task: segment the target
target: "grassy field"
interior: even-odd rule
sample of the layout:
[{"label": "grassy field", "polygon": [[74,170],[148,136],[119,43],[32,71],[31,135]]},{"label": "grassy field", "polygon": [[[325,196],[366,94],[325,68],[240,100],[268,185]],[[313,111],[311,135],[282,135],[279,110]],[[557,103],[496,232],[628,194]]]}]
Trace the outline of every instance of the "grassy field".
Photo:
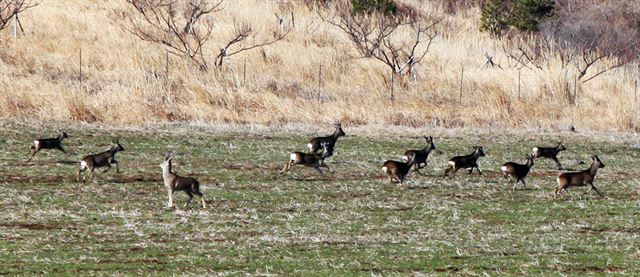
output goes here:
[{"label": "grassy field", "polygon": [[[345,127],[348,136],[339,141],[336,155],[327,161],[333,172],[322,179],[314,170],[295,166],[289,174],[278,176],[290,152],[303,150],[310,135],[329,133],[331,127],[317,126],[287,137],[287,131],[245,126],[210,127],[165,125],[133,129],[114,129],[75,125],[65,128],[72,137],[64,143],[71,155],[50,151],[39,152],[30,164],[23,161],[33,138],[52,135],[56,130],[4,121],[0,128],[0,188],[0,275],[181,274],[230,274],[353,275],[426,273],[431,274],[546,274],[557,273],[573,275],[617,273],[627,275],[640,274],[640,204],[639,151],[630,147],[638,138],[627,134],[546,133],[537,131],[494,131],[448,130],[384,129],[376,130]],[[561,139],[568,148],[561,160],[568,169],[583,169],[589,164],[575,165],[573,159],[588,161],[591,154],[598,154],[607,166],[599,172],[595,182],[607,197],[601,200],[596,194],[584,194],[586,188],[571,189],[562,200],[552,198],[557,174],[553,161],[538,160],[528,181],[530,188],[513,190],[498,174],[499,165],[508,160],[520,161],[535,144],[551,144]],[[185,209],[168,208],[159,165],[165,151],[175,151],[175,171],[200,178],[209,207],[203,210],[195,200]],[[399,157],[405,149],[423,147],[422,135],[433,135],[439,152],[432,154],[425,176],[412,174],[404,186],[391,185],[379,171],[383,160]],[[118,138],[127,151],[117,154],[123,172],[96,173],[95,182],[75,183],[76,162],[84,154],[106,150],[113,138]],[[487,156],[479,161],[485,176],[461,174],[454,180],[439,180],[446,161],[453,155],[468,154],[474,144],[484,145]],[[181,192],[175,199],[180,206],[187,198]],[[304,125],[290,130],[305,130]]]}]

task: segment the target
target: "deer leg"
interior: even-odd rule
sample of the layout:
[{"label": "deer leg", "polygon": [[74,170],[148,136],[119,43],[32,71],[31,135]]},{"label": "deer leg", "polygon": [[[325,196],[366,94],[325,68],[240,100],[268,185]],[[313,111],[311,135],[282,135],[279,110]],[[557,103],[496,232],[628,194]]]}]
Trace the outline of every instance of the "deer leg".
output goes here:
[{"label": "deer leg", "polygon": [[591,190],[595,190],[601,198],[604,198],[604,195],[594,186],[596,185],[591,184],[591,185],[588,191],[586,192],[590,192]]},{"label": "deer leg", "polygon": [[168,207],[173,207],[173,190],[168,188],[167,190],[168,194],[169,201],[168,203]]},{"label": "deer leg", "polygon": [[448,176],[449,176],[449,174],[452,169],[451,165],[450,167],[449,165],[445,170],[443,175],[442,178],[443,179]]},{"label": "deer leg", "polygon": [[78,171],[77,172],[76,176],[77,178],[77,182],[81,182],[80,181],[81,172],[82,172],[86,169],[85,167],[81,165]]},{"label": "deer leg", "polygon": [[31,146],[29,153],[27,156],[28,156],[28,158],[26,162],[30,162],[31,160],[40,149],[39,147],[35,146]]},{"label": "deer leg", "polygon": [[56,149],[62,152],[68,156],[70,154],[61,146],[63,145],[60,145],[56,146]]},{"label": "deer leg", "polygon": [[286,166],[281,170],[280,174],[282,174],[286,172],[290,169],[293,162],[294,161],[290,161],[284,165]]},{"label": "deer leg", "polygon": [[328,171],[332,173],[334,172],[324,163],[319,166],[327,168]]},{"label": "deer leg", "polygon": [[324,179],[324,177],[323,172],[321,170],[319,166],[318,167],[314,167],[320,174]]},{"label": "deer leg", "polygon": [[477,163],[476,163],[472,169],[475,168],[476,168],[479,173],[480,176],[484,175],[483,174],[479,167]]},{"label": "deer leg", "polygon": [[527,189],[525,180],[523,179],[521,179],[522,185],[523,183],[523,188],[526,190]]},{"label": "deer leg", "polygon": [[111,165],[109,164],[107,164],[106,167],[106,169],[101,172],[104,173],[105,173],[111,169]]},{"label": "deer leg", "polygon": [[187,202],[184,204],[183,208],[187,208],[185,207],[191,202],[193,198],[193,194],[190,191],[186,190],[185,193],[187,194],[188,198]]},{"label": "deer leg", "polygon": [[89,180],[93,180],[93,178],[95,167],[89,168],[90,171],[89,176]]},{"label": "deer leg", "polygon": [[111,163],[109,164],[115,164],[116,169],[116,173],[120,173],[119,168],[119,164],[117,160],[113,159]]},{"label": "deer leg", "polygon": [[559,161],[557,157],[552,157],[552,158],[555,162],[557,166],[558,170],[562,170],[562,167],[560,162]]},{"label": "deer leg", "polygon": [[198,189],[193,192],[193,194],[197,195],[201,197],[201,201],[202,201],[203,208],[206,208],[206,201],[205,201],[203,193]]}]

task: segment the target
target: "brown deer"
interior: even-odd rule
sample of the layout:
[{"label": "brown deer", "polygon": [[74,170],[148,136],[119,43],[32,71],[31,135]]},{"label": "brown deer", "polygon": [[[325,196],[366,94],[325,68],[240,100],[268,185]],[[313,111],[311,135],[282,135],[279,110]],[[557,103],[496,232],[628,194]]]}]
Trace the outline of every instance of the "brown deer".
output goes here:
[{"label": "brown deer", "polygon": [[167,189],[168,197],[169,198],[168,207],[173,207],[173,196],[174,192],[179,191],[183,191],[187,194],[188,200],[183,207],[185,207],[193,200],[193,195],[197,195],[201,197],[202,204],[203,208],[206,208],[206,202],[203,194],[200,190],[200,186],[199,181],[193,178],[189,177],[183,177],[176,174],[172,172],[172,159],[170,155],[166,155],[165,159],[160,165],[163,175],[164,184]]},{"label": "brown deer", "polygon": [[558,170],[562,170],[562,166],[557,157],[558,153],[562,151],[566,150],[566,148],[561,142],[557,142],[557,146],[553,147],[535,147],[532,149],[534,158],[546,158],[554,160],[557,165]]},{"label": "brown deer", "polygon": [[558,185],[555,189],[555,192],[554,196],[556,197],[561,194],[566,190],[571,187],[580,187],[584,186],[589,185],[590,187],[587,193],[594,189],[603,199],[604,195],[594,186],[593,182],[596,174],[599,168],[603,168],[605,166],[598,157],[597,155],[591,156],[592,162],[589,168],[585,170],[577,172],[566,172],[561,174],[557,179]]},{"label": "brown deer", "polygon": [[33,147],[32,145],[28,154],[28,158],[26,162],[29,162],[34,157],[36,153],[42,149],[56,149],[68,155],[68,154],[62,146],[62,141],[68,137],[67,133],[60,129],[58,129],[59,133],[57,138],[49,138],[35,139]]},{"label": "brown deer", "polygon": [[116,167],[116,172],[119,173],[118,161],[115,160],[115,154],[120,151],[124,151],[125,150],[121,144],[117,140],[113,141],[114,145],[109,150],[96,154],[88,155],[83,158],[80,162],[80,167],[77,173],[77,181],[80,182],[80,176],[83,171],[87,169],[90,171],[89,175],[89,179],[93,179],[93,175],[95,168],[102,167],[108,167],[102,172],[107,172],[111,167],[114,163]]},{"label": "brown deer", "polygon": [[534,164],[534,159],[532,155],[525,155],[526,161],[525,165],[513,162],[509,162],[505,163],[501,166],[501,170],[504,178],[510,181],[513,176],[515,176],[516,180],[514,185],[511,189],[515,189],[518,183],[518,182],[522,182],[524,188],[526,189],[526,184],[524,180]]},{"label": "brown deer", "polygon": [[423,175],[419,170],[427,166],[427,160],[431,151],[437,149],[433,141],[433,137],[428,137],[424,136],[426,141],[426,145],[423,149],[419,150],[409,150],[404,153],[402,159],[406,164],[409,160],[409,157],[413,155],[414,159],[413,167],[416,172]]},{"label": "brown deer", "polygon": [[327,143],[327,149],[329,149],[330,154],[333,155],[333,151],[336,143],[339,137],[346,135],[342,128],[340,120],[334,124],[335,129],[334,133],[331,135],[323,137],[316,137],[310,140],[307,146],[309,149],[310,153],[314,154],[319,152],[322,148],[322,143]]},{"label": "brown deer", "polygon": [[320,154],[312,153],[294,152],[290,154],[290,160],[285,166],[280,173],[280,175],[290,170],[293,165],[302,165],[308,167],[312,167],[320,173],[324,177],[323,173],[319,167],[325,167],[330,171],[329,167],[324,163],[324,159],[332,155],[331,151],[328,147],[329,142],[324,142],[320,145],[323,150]]},{"label": "brown deer", "polygon": [[388,160],[383,164],[382,171],[387,174],[390,182],[402,184],[405,178],[408,174],[411,168],[415,163],[415,153],[410,153],[407,157],[407,161],[403,162],[392,160]]},{"label": "brown deer", "polygon": [[456,156],[450,159],[448,163],[448,167],[445,170],[442,178],[449,176],[453,178],[456,172],[460,169],[465,168],[470,168],[469,173],[470,175],[475,167],[478,171],[481,176],[483,172],[478,168],[477,160],[481,157],[486,156],[481,146],[474,146],[474,152],[468,155],[462,156]]}]

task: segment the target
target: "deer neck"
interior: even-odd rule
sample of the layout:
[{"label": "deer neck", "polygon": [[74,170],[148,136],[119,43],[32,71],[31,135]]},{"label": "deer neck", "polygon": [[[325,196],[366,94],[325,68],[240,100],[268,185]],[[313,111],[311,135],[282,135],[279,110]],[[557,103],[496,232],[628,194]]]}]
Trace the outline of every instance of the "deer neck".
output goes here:
[{"label": "deer neck", "polygon": [[589,169],[588,170],[589,174],[593,176],[596,174],[599,168],[597,164],[598,163],[593,162],[592,163]]},{"label": "deer neck", "polygon": [[163,173],[163,178],[165,182],[165,185],[168,185],[175,176],[172,172],[171,169],[171,165],[170,163],[167,167],[163,168],[162,167]]}]

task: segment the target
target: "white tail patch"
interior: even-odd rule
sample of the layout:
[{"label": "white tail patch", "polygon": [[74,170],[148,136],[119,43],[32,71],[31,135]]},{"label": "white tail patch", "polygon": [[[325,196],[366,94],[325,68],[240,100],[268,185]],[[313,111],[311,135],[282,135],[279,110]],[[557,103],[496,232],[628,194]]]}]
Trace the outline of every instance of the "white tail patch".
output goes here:
[{"label": "white tail patch", "polygon": [[560,184],[560,177],[558,177],[557,180],[558,184]]},{"label": "white tail patch", "polygon": [[455,166],[455,162],[453,161],[449,161],[448,164],[452,166]]},{"label": "white tail patch", "polygon": [[292,153],[290,156],[290,160],[294,160],[293,161],[297,160],[297,154],[296,153]]},{"label": "white tail patch", "polygon": [[37,147],[40,143],[38,140],[35,140],[34,143]]},{"label": "white tail patch", "polygon": [[405,162],[406,162],[410,159],[406,156],[402,156],[402,160]]},{"label": "white tail patch", "polygon": [[310,143],[308,143],[307,146],[308,147],[310,151],[312,151],[313,145]]},{"label": "white tail patch", "polygon": [[382,169],[383,172],[386,173],[388,172],[388,168],[385,166],[383,166]]},{"label": "white tail patch", "polygon": [[533,153],[538,153],[539,149],[536,147],[535,147],[532,149]]},{"label": "white tail patch", "polygon": [[504,173],[505,172],[507,171],[507,166],[502,166],[501,169]]},{"label": "white tail patch", "polygon": [[87,163],[85,161],[81,161],[80,165],[80,169],[83,169],[87,168]]}]

